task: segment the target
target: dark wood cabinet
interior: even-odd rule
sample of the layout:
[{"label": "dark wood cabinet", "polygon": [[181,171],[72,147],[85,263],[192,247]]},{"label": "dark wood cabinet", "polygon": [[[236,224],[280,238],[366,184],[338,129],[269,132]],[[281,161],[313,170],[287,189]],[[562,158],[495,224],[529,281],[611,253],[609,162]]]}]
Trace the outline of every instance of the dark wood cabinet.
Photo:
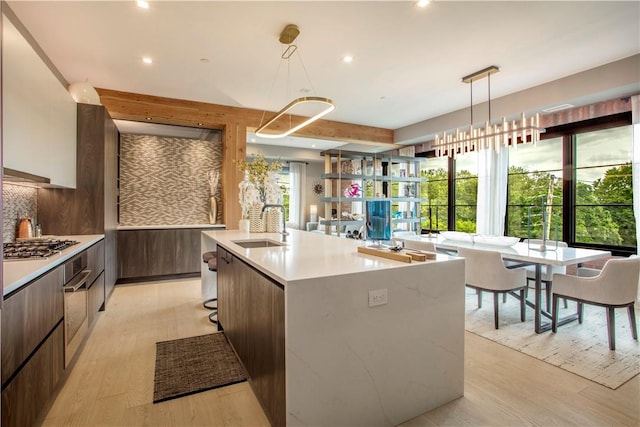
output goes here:
[{"label": "dark wood cabinet", "polygon": [[284,426],[286,422],[285,379],[284,291],[282,286],[242,261],[218,245],[217,253],[218,259],[218,319],[229,340],[249,374],[252,388],[273,426]]},{"label": "dark wood cabinet", "polygon": [[76,189],[60,189],[44,188],[38,190],[38,218],[46,234],[63,235],[105,234],[104,253],[106,298],[110,295],[117,278],[117,158],[118,132],[113,121],[103,106],[84,104],[77,104],[77,154]]},{"label": "dark wood cabinet", "polygon": [[176,274],[189,273],[194,273],[201,270],[202,255],[201,252],[201,235],[202,229],[176,229],[175,254],[175,258],[176,262],[175,267]]},{"label": "dark wood cabinet", "polygon": [[200,252],[201,244],[201,232],[206,229],[186,229],[118,230],[118,279],[125,281],[143,280],[151,277],[181,275],[186,274],[195,275],[200,273],[202,260]]},{"label": "dark wood cabinet", "polygon": [[49,401],[63,375],[64,369],[64,338],[63,333],[64,327],[61,322],[43,343],[35,354],[28,361],[13,380],[3,388],[1,400],[1,423],[3,427],[17,426],[21,427],[34,425],[40,413]]},{"label": "dark wood cabinet", "polygon": [[87,279],[87,282],[90,286],[95,280],[104,270],[105,261],[104,260],[104,246],[105,248],[104,239],[87,248],[87,267],[91,272]]},{"label": "dark wood cabinet", "polygon": [[64,311],[63,268],[60,266],[30,283],[3,300],[1,345],[2,363],[2,393],[1,426],[23,426],[32,425],[52,395],[64,371],[64,332],[63,317]]},{"label": "dark wood cabinet", "polygon": [[10,377],[63,318],[64,305],[63,280],[63,268],[60,266],[22,288],[18,291],[4,299],[2,314],[1,356],[2,360],[2,384],[4,385]]},{"label": "dark wood cabinet", "polygon": [[89,327],[91,327],[96,319],[98,311],[104,310],[105,300],[105,270],[104,272],[105,261],[104,250],[105,244],[103,239],[87,249],[87,260],[88,268],[91,272],[87,280],[88,288],[88,319]]},{"label": "dark wood cabinet", "polygon": [[88,323],[90,328],[95,321],[97,317],[97,313],[104,308],[105,296],[105,291],[104,270],[95,280],[91,285],[88,291]]}]

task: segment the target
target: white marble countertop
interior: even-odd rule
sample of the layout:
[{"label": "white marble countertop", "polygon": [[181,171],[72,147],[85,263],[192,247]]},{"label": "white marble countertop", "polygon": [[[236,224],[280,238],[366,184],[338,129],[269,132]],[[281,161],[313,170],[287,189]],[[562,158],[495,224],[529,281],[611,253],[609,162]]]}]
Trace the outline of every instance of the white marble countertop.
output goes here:
[{"label": "white marble countertop", "polygon": [[98,235],[86,235],[56,236],[56,238],[79,241],[79,243],[65,249],[59,253],[44,259],[20,260],[3,260],[3,297],[18,289],[22,286],[53,269],[72,257],[96,243],[104,238],[103,234]]},{"label": "white marble countertop", "polygon": [[166,229],[195,229],[204,228],[219,229],[223,229],[227,226],[224,224],[185,224],[181,225],[123,225],[119,225],[116,230],[143,230]]},{"label": "white marble countertop", "polygon": [[234,241],[267,239],[281,242],[281,235],[277,233],[247,233],[236,230],[204,231],[203,235],[212,239],[241,259],[269,276],[283,285],[296,281],[341,275],[356,274],[366,271],[399,268],[409,268],[439,262],[444,262],[457,258],[438,253],[436,260],[407,263],[380,257],[358,253],[356,247],[367,245],[365,241],[341,238],[297,230],[289,230],[286,245],[260,248],[244,248],[234,243]]}]

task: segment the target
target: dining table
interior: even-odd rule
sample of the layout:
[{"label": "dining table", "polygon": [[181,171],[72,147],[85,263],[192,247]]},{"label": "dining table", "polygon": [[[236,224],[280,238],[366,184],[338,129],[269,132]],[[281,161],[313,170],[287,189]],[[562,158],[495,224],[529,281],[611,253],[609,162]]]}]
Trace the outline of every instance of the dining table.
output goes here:
[{"label": "dining table", "polygon": [[[470,233],[466,237],[459,233],[463,237],[459,240],[447,238],[440,234],[405,236],[396,238],[397,241],[408,240],[416,240],[434,243],[437,251],[455,254],[460,247],[499,252],[505,261],[514,261],[508,268],[515,268],[530,265],[535,266],[535,284],[534,301],[526,300],[527,305],[534,309],[534,331],[539,334],[551,329],[551,314],[542,307],[542,265],[566,266],[604,259],[611,257],[611,252],[593,249],[557,246],[554,240],[547,241],[545,246],[519,242],[511,245],[505,244],[489,244],[493,240],[489,238],[479,238]],[[577,319],[577,313],[559,319],[558,326]],[[493,239],[496,243],[500,242],[500,239]],[[550,320],[545,321],[543,316]]]}]

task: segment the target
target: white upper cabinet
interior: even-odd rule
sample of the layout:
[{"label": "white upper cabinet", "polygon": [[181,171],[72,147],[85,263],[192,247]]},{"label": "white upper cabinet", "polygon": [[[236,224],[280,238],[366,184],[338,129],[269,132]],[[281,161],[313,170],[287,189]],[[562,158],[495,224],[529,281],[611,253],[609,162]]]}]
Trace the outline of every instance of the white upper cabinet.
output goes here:
[{"label": "white upper cabinet", "polygon": [[75,101],[45,63],[7,17],[3,15],[2,63],[3,95],[3,167],[43,177],[49,178],[52,185],[70,188],[76,188],[76,163],[77,107]]}]

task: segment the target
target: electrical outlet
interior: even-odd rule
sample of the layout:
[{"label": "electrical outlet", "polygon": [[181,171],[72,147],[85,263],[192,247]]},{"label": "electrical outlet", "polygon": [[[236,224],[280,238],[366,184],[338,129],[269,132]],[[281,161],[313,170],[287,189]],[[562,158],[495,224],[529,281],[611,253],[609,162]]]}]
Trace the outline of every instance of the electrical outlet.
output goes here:
[{"label": "electrical outlet", "polygon": [[387,288],[382,288],[384,289],[372,290],[368,291],[369,303],[369,307],[379,306],[380,305],[384,305],[388,303]]}]

